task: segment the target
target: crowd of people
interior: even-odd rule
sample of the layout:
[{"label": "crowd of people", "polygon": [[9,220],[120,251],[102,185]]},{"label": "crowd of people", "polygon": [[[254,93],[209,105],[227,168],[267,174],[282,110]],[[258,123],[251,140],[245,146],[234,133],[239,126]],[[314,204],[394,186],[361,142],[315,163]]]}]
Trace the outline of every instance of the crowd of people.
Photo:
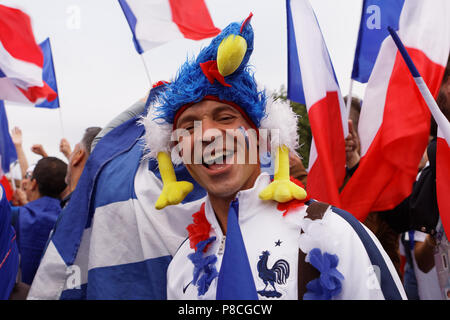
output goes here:
[{"label": "crowd of people", "polygon": [[[161,243],[140,243],[143,248],[135,249],[136,241],[124,241],[118,244],[102,243],[102,237],[95,237],[98,246],[106,251],[111,247],[124,247],[123,252],[141,250],[143,259],[148,256],[147,247],[174,247],[165,254],[171,258],[143,273],[162,272],[162,280],[149,282],[142,290],[142,280],[133,282],[134,269],[126,269],[130,274],[124,281],[144,292],[141,296],[106,294],[102,297],[174,299],[446,299],[440,283],[449,277],[448,266],[435,265],[435,255],[449,247],[439,219],[436,195],[436,125],[432,124],[429,145],[417,170],[418,175],[410,196],[395,208],[385,212],[371,212],[362,224],[346,212],[310,198],[304,191],[308,174],[296,152],[296,116],[288,106],[276,103],[259,91],[247,64],[253,49],[253,32],[249,20],[228,25],[199,55],[198,60],[186,62],[174,81],[153,88],[146,102],[140,101],[111,122],[104,130],[98,127],[87,128],[80,142],[72,149],[67,140],[61,139],[60,150],[66,161],[48,155],[41,144],[33,145],[32,151],[43,157],[35,164],[29,166],[22,147],[22,134],[19,128],[12,129],[12,138],[16,148],[22,176],[11,201],[10,222],[15,231],[20,263],[13,287],[5,298],[26,299],[32,285],[32,298],[39,298],[42,285],[33,281],[53,235],[66,232],[67,227],[58,228],[59,222],[67,218],[82,193],[77,186],[80,179],[88,179],[88,173],[82,175],[92,151],[104,152],[108,132],[125,128],[127,123],[139,124],[146,129],[125,151],[114,156],[119,157],[133,150],[135,143],[141,150],[151,150],[136,161],[132,182],[140,173],[141,165],[157,179],[147,178],[146,187],[152,190],[145,193],[132,189],[133,199],[162,193],[156,202],[171,221],[163,226],[160,218],[147,217],[153,233],[163,233]],[[194,159],[197,142],[194,132],[197,121],[201,123],[203,132],[213,129],[226,135],[228,130],[236,130],[245,136],[241,148],[251,150],[253,129],[279,128],[281,132],[278,144],[268,141],[277,159],[273,176],[262,171],[259,161],[251,163],[248,152],[240,164],[214,162],[236,152],[225,145],[224,150],[198,163]],[[352,97],[349,125],[349,134],[346,139],[347,181],[357,169],[361,157],[358,133],[358,121],[362,101]],[[172,157],[168,153],[171,133],[178,128],[188,133],[178,141],[183,147],[181,156],[184,166],[172,168]],[[438,100],[439,105],[449,120],[450,79],[447,65]],[[227,51],[242,50],[239,61],[220,61],[216,48],[223,45]],[[89,298],[89,281],[86,274],[80,298]],[[232,44],[238,36],[248,43],[244,49],[235,49]],[[202,151],[213,139],[212,135],[199,138]],[[109,228],[89,226],[91,232],[110,232]],[[191,221],[179,229],[173,219]],[[45,264],[39,272],[51,274],[51,264]],[[190,182],[178,181],[181,173],[190,175]],[[178,217],[168,213],[172,206],[178,208]],[[130,234],[128,239],[147,239],[141,235]],[[197,198],[190,199],[188,193],[199,191]],[[146,212],[137,202],[133,210]],[[135,227],[145,235],[145,225]],[[280,128],[280,113],[284,124],[286,128]],[[95,193],[102,192],[100,185],[96,185]],[[117,176],[123,167],[115,166]],[[107,289],[121,291],[121,286]],[[143,223],[138,218],[133,224]],[[96,283],[96,289],[105,284]]]}]

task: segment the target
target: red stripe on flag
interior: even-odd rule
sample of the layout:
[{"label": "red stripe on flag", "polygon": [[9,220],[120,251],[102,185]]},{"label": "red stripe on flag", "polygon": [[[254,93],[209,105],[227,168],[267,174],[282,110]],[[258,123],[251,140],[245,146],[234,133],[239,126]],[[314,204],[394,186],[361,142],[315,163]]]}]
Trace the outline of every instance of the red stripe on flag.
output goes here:
[{"label": "red stripe on flag", "polygon": [[169,0],[172,13],[172,21],[177,24],[178,28],[185,38],[195,40],[199,40],[215,36],[221,31],[215,27],[207,7],[204,0],[192,0],[188,1],[184,0]]},{"label": "red stripe on flag", "polygon": [[326,202],[335,206],[340,206],[339,191],[345,177],[345,166],[346,160],[345,155],[345,143],[341,118],[339,100],[337,92],[327,92],[327,96],[312,106],[308,111],[308,115],[317,152],[317,158],[309,171],[308,176],[307,191],[309,196],[315,199]]},{"label": "red stripe on flag", "polygon": [[12,198],[13,194],[13,189],[6,176],[4,174],[0,179],[0,184],[2,184],[4,188],[6,197],[9,202]]},{"label": "red stripe on flag", "polygon": [[[383,121],[375,137],[366,153],[362,158],[358,168],[341,193],[341,200],[342,208],[353,214],[359,221],[364,221],[369,213],[373,211],[382,211],[392,209],[410,194],[418,171],[418,166],[428,142],[430,121],[430,112],[408,69],[399,52],[397,52],[395,64],[389,82],[383,116]],[[429,88],[431,93],[436,97],[443,77],[444,67],[431,61],[422,51],[407,47],[408,52]]]},{"label": "red stripe on flag", "polygon": [[37,103],[39,99],[45,99],[50,102],[56,99],[57,95],[57,93],[49,86],[44,81],[44,85],[43,87],[39,87],[35,86],[34,87],[30,87],[25,90],[21,88],[18,88],[30,102],[35,103]]},{"label": "red stripe on flag", "polygon": [[43,55],[41,50],[34,37],[29,16],[17,9],[11,8],[0,4],[0,41],[5,49],[15,58],[21,60],[32,63],[42,68],[43,66]]},{"label": "red stripe on flag", "polygon": [[437,199],[440,216],[443,227],[448,239],[450,236],[450,149],[446,141],[442,138],[438,137],[437,140],[436,163],[436,181]]}]

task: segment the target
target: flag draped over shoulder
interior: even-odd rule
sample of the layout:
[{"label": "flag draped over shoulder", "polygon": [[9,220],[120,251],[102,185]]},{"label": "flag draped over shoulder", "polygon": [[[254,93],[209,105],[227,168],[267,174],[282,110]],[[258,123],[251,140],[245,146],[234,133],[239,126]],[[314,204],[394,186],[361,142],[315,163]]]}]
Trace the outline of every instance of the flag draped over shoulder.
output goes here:
[{"label": "flag draped over shoulder", "polygon": [[450,235],[450,197],[449,199],[450,191],[450,137],[444,137],[441,130],[438,128],[437,144],[436,157],[436,188],[438,207],[443,227],[446,234],[448,239]]},{"label": "flag draped over shoulder", "polygon": [[175,167],[177,178],[193,182],[195,188],[180,205],[168,207],[162,210],[155,210],[155,203],[162,189],[162,183],[156,161],[142,160],[144,148],[142,138],[144,127],[138,124],[141,116],[137,116],[112,130],[100,140],[88,159],[84,170],[67,206],[62,212],[54,230],[31,287],[28,299],[166,299],[166,270],[175,252],[188,235],[186,228],[192,221],[192,214],[198,211],[206,193],[190,176],[184,166]]},{"label": "flag draped over shoulder", "polygon": [[[40,45],[43,55],[44,59],[43,68],[43,81],[50,86],[51,89],[58,95],[58,90],[57,86],[56,77],[54,66],[51,46],[49,38],[45,39]],[[34,107],[55,109],[60,107],[59,102],[59,95],[54,100],[50,101],[46,99],[46,100],[40,103],[35,105]]]},{"label": "flag draped over shoulder", "polygon": [[17,153],[10,134],[9,129],[8,120],[6,114],[6,112],[3,101],[0,100],[0,146],[1,168],[4,174],[9,172],[11,163],[17,160]]},{"label": "flag draped over shoulder", "polygon": [[[383,40],[367,85],[359,121],[359,134],[361,142],[361,160],[358,168],[341,192],[341,207],[350,212],[363,221],[370,211],[382,211],[392,209],[410,194],[418,171],[418,166],[428,142],[430,123],[430,113],[408,69],[391,37],[387,37]],[[432,94],[436,97],[439,90],[447,61],[450,48],[449,2],[445,0],[435,1],[408,0],[403,2],[398,22],[398,34]],[[382,16],[384,6],[380,6]]]},{"label": "flag draped over shoulder", "polygon": [[56,98],[56,93],[42,80],[43,58],[42,52],[35,40],[31,26],[30,19],[27,15],[20,10],[0,5],[0,99],[28,103],[38,103],[46,99],[50,102]]},{"label": "flag draped over shoulder", "polygon": [[204,0],[192,0],[188,1],[182,0],[119,0],[119,3],[124,13],[133,34],[133,39],[136,49],[139,54],[170,41],[181,38],[185,38],[195,40],[199,40],[212,37],[218,34],[221,30],[214,26],[212,19]]},{"label": "flag draped over shoulder", "polygon": [[311,147],[307,188],[308,194],[314,198],[338,206],[340,205],[339,190],[345,177],[345,137],[348,133],[348,127],[346,117],[345,107],[329,54],[318,23],[312,8],[307,0],[286,0],[287,14],[288,46],[288,98],[294,101],[306,104],[313,138]]}]

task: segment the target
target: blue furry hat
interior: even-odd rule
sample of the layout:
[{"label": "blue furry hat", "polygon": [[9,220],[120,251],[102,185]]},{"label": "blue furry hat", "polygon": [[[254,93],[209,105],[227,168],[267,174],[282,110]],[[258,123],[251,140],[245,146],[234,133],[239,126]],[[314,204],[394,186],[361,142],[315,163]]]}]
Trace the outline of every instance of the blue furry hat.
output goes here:
[{"label": "blue furry hat", "polygon": [[[165,90],[161,96],[161,104],[155,107],[156,118],[163,119],[167,123],[173,124],[176,113],[181,107],[202,101],[205,96],[214,96],[223,101],[233,102],[242,108],[253,122],[256,127],[260,127],[261,121],[265,115],[266,97],[264,91],[259,91],[253,75],[247,63],[253,50],[253,30],[250,24],[251,15],[243,23],[234,22],[227,26],[218,36],[213,39],[208,47],[203,48],[195,60],[189,60],[182,65],[173,81],[165,86]],[[217,57],[218,49],[224,39],[232,35],[241,36],[246,41],[246,50],[241,63],[231,74],[223,76],[217,70]]]}]

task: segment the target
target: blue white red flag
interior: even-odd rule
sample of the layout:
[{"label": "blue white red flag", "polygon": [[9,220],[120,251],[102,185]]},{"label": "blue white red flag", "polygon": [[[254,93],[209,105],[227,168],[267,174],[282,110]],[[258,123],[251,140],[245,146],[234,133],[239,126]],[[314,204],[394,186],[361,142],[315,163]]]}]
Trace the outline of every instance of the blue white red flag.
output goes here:
[{"label": "blue white red flag", "polygon": [[38,103],[44,100],[53,101],[57,95],[42,79],[43,59],[43,54],[34,37],[29,16],[17,9],[11,8],[0,4],[0,99],[26,103]]},{"label": "blue white red flag", "polygon": [[192,214],[198,211],[206,193],[190,176],[184,166],[174,168],[178,179],[193,182],[195,188],[180,205],[167,207],[162,210],[155,210],[155,203],[162,189],[161,179],[156,161],[143,160],[144,147],[142,139],[145,127],[139,124],[140,116],[136,116],[112,130],[100,140],[91,154],[75,190],[67,206],[62,212],[56,225],[29,292],[28,299],[166,299],[166,272],[173,255],[188,235],[186,228],[192,221]]},{"label": "blue white red flag", "polygon": [[438,128],[436,154],[436,187],[438,207],[442,224],[447,235],[450,235],[450,200],[448,196],[450,193],[450,122],[439,108],[439,107],[408,53],[400,39],[393,29],[389,28],[389,30],[407,65],[413,77],[416,84],[419,89],[437,124]]},{"label": "blue white red flag", "polygon": [[[50,86],[51,89],[58,95],[58,90],[57,86],[56,77],[54,66],[50,40],[49,38],[45,39],[40,45],[43,55],[44,59],[43,70],[43,81]],[[55,109],[60,107],[59,102],[59,95],[52,101],[48,101],[47,99],[43,102],[34,106],[34,107]]]},{"label": "blue white red flag", "polygon": [[212,37],[218,34],[221,30],[215,27],[207,7],[204,0],[192,0],[188,1],[182,0],[119,0],[119,2],[133,34],[133,39],[135,47],[139,54],[170,41],[181,38],[185,38],[195,40],[199,40]]},{"label": "blue white red flag", "polygon": [[[359,133],[361,144],[361,159],[359,166],[342,191],[341,196],[342,207],[353,214],[360,220],[364,220],[369,212],[389,210],[395,207],[410,194],[418,171],[418,166],[428,142],[430,123],[430,112],[396,45],[391,37],[387,37],[383,41],[367,85],[359,121]],[[448,59],[450,47],[450,3],[445,0],[428,1],[408,0],[403,3],[398,22],[398,33],[430,92],[435,98],[438,93]]]},{"label": "blue white red flag", "polygon": [[0,100],[0,148],[1,168],[4,174],[9,172],[11,163],[17,160],[17,153],[10,134],[7,116],[6,117],[6,112],[3,101]]},{"label": "blue white red flag", "polygon": [[314,198],[334,205],[339,206],[339,190],[345,177],[345,138],[348,134],[348,126],[346,116],[345,107],[329,54],[313,9],[307,0],[286,0],[287,14],[288,46],[288,98],[294,101],[306,104],[313,138],[311,146],[307,190],[309,195]]},{"label": "blue white red flag", "polygon": [[390,26],[398,31],[400,15],[402,11],[405,0],[364,0],[363,5],[358,37],[352,73],[352,79],[364,83],[368,81],[378,55],[382,43],[389,35],[386,26]]}]

